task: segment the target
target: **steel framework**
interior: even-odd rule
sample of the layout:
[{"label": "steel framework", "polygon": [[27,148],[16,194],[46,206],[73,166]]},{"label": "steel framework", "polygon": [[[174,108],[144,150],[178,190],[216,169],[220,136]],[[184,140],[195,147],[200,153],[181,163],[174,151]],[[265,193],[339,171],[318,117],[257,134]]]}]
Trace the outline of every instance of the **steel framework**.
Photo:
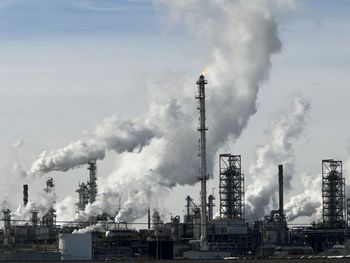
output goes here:
[{"label": "steel framework", "polygon": [[336,161],[332,159],[327,160],[322,160],[322,194],[323,214],[322,212],[323,219],[323,223],[324,227],[329,228],[339,228],[344,227],[345,223],[345,181],[342,176],[342,161]]},{"label": "steel framework", "polygon": [[88,164],[89,176],[88,189],[89,187],[89,202],[91,203],[95,202],[97,193],[97,186],[96,182],[97,178],[97,168],[96,161],[94,160],[90,160]]},{"label": "steel framework", "polygon": [[231,220],[244,220],[245,216],[244,191],[244,176],[241,172],[241,155],[223,154],[219,154],[219,162],[220,180],[219,184],[220,204],[220,217],[224,219]]}]

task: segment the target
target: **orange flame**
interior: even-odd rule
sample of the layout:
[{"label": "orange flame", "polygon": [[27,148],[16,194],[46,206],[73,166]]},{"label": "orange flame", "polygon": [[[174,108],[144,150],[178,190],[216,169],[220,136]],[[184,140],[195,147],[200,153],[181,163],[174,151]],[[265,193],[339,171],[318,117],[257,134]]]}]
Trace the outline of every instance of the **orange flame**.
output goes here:
[{"label": "orange flame", "polygon": [[206,67],[202,72],[201,74],[204,76],[207,76],[209,71],[208,67]]}]

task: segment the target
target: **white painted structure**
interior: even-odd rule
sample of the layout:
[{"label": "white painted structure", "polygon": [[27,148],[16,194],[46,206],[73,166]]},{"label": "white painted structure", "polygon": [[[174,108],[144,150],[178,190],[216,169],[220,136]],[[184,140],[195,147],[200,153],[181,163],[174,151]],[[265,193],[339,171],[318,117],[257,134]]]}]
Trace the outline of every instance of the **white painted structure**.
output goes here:
[{"label": "white painted structure", "polygon": [[59,249],[61,256],[61,260],[92,260],[92,238],[91,233],[77,234],[70,234],[66,233],[64,234],[60,234],[59,237]]}]

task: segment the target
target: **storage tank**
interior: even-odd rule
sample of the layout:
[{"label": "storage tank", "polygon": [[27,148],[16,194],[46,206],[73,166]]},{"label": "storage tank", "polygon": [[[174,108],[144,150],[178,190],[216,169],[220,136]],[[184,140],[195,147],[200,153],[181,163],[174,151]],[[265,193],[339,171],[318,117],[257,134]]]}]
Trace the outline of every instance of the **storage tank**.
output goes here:
[{"label": "storage tank", "polygon": [[64,233],[59,235],[59,249],[61,256],[61,260],[92,260],[92,238],[91,233],[77,234]]}]

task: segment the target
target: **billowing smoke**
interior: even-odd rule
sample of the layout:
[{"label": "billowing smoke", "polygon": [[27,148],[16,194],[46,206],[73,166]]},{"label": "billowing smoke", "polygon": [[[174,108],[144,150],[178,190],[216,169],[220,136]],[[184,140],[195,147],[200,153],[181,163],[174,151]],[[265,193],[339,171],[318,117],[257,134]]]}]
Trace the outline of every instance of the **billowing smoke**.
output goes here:
[{"label": "billowing smoke", "polygon": [[314,216],[315,221],[316,220],[320,219],[322,210],[321,184],[321,174],[313,176],[311,175],[303,174],[299,177],[303,187],[303,192],[297,195],[292,196],[289,201],[284,207],[286,212],[286,217],[288,221],[292,221],[298,218],[303,216],[308,217]]},{"label": "billowing smoke", "polygon": [[248,185],[246,200],[247,200],[247,213],[249,218],[260,218],[273,209],[277,209],[276,199],[278,191],[278,164],[284,164],[284,189],[290,190],[290,182],[295,173],[295,163],[293,143],[300,137],[309,118],[310,105],[308,101],[298,98],[296,98],[292,109],[285,116],[281,116],[272,122],[268,132],[268,136],[265,143],[257,148],[256,153],[256,162],[250,167],[249,172],[251,185]]},{"label": "billowing smoke", "polygon": [[[267,78],[271,63],[271,56],[281,50],[281,43],[278,37],[278,26],[274,16],[262,1],[251,4],[244,1],[184,1],[160,1],[170,11],[170,17],[175,17],[177,22],[184,23],[190,34],[198,37],[210,47],[209,51],[212,55],[212,62],[208,65],[207,112],[209,129],[208,136],[208,171],[212,175],[213,161],[219,148],[230,139],[237,139],[245,127],[249,119],[256,111],[256,101],[259,88]],[[133,182],[137,180],[149,185],[149,177],[167,187],[171,187],[177,184],[192,184],[197,182],[198,163],[196,158],[198,135],[193,132],[197,126],[188,125],[183,128],[182,135],[173,139],[166,133],[149,148],[156,152],[168,143],[172,143],[171,153],[160,156],[148,172],[148,176],[138,170],[133,173],[129,171],[123,172],[133,157],[125,156],[125,163],[110,177],[136,190],[137,194],[127,197],[122,210],[118,215],[117,220],[126,220],[133,219],[132,215],[146,213],[145,198],[152,201],[159,198],[159,186],[156,192],[153,187],[138,189],[133,187]],[[182,115],[189,119],[187,110],[180,103],[178,110],[182,110]],[[143,156],[138,156],[137,160],[147,158],[146,151]],[[192,106],[193,98],[188,98],[186,102]],[[185,86],[194,88],[193,81]],[[181,127],[185,124],[183,121],[176,126]],[[192,94],[184,88],[184,94]]]},{"label": "billowing smoke", "polygon": [[[52,171],[66,171],[86,163],[91,159],[103,160],[108,148],[120,153],[116,170],[106,179],[99,182],[99,195],[96,202],[86,209],[92,213],[100,209],[108,196],[114,196],[109,192],[122,193],[122,210],[118,212],[115,203],[106,211],[118,213],[117,221],[129,221],[142,216],[146,213],[148,205],[158,206],[171,187],[181,184],[194,184],[197,180],[198,164],[196,160],[198,136],[196,132],[196,115],[193,96],[195,77],[174,76],[178,81],[165,81],[158,84],[157,92],[152,92],[150,111],[135,121],[122,121],[112,118],[113,123],[106,122],[88,134],[88,139],[75,142],[61,149],[43,153],[33,164],[28,174],[42,174]],[[229,140],[234,140],[239,137],[251,117],[256,111],[256,101],[259,89],[268,77],[272,55],[281,51],[281,42],[278,37],[278,24],[276,20],[276,12],[283,8],[288,8],[290,1],[277,1],[185,0],[155,1],[161,10],[167,12],[170,22],[183,24],[190,34],[201,39],[209,49],[212,59],[208,66],[207,108],[209,128],[208,137],[208,172],[212,174],[213,161],[219,148]],[[276,8],[271,8],[274,3]]]},{"label": "billowing smoke", "polygon": [[29,223],[27,222],[31,220],[32,213],[34,210],[38,212],[38,216],[41,217],[45,215],[49,210],[50,208],[54,207],[55,202],[57,197],[54,191],[50,192],[41,192],[37,194],[33,201],[29,201],[25,206],[22,204],[18,206],[16,210],[11,213],[13,219],[18,221],[17,224],[24,224]]},{"label": "billowing smoke", "polygon": [[88,163],[91,160],[100,160],[104,159],[107,150],[113,150],[117,152],[132,151],[138,148],[140,149],[147,144],[155,135],[155,133],[149,129],[140,121],[122,120],[116,116],[105,118],[105,120],[93,130],[87,132],[88,138],[84,140],[79,140],[70,144],[63,148],[51,151],[44,151],[36,161],[32,164],[31,168],[28,172],[29,175],[41,175],[53,171],[62,171],[64,172]]}]

